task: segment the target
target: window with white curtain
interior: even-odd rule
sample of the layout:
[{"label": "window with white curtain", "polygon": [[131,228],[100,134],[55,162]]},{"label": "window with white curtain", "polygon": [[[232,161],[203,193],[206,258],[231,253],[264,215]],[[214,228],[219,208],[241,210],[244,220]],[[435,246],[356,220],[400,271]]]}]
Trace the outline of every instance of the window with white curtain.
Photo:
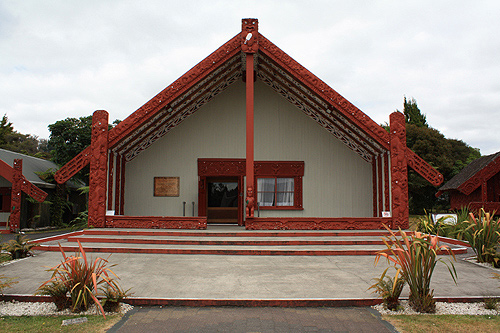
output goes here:
[{"label": "window with white curtain", "polygon": [[269,177],[267,178],[257,178],[257,200],[260,207],[294,207],[294,178],[287,178]]}]

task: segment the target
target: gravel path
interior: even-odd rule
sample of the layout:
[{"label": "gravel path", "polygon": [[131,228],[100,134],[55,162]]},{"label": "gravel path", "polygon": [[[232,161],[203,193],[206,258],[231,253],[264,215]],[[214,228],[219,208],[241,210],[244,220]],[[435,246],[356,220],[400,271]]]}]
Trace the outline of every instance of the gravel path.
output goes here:
[{"label": "gravel path", "polygon": [[[486,309],[483,302],[471,303],[454,303],[436,302],[436,315],[452,314],[455,315],[500,315],[500,312],[497,306],[497,310]],[[381,304],[371,307],[378,311],[382,314],[393,315],[411,315],[420,314],[416,312],[409,306],[408,301],[401,301],[401,310],[396,311],[392,311],[384,308],[384,304]]]},{"label": "gravel path", "polygon": [[[100,311],[93,305],[85,312],[77,313],[73,313],[68,309],[62,311],[58,311],[54,303],[50,302],[16,302],[18,301],[6,302],[2,301],[0,304],[0,316],[38,316],[61,315],[101,315]],[[124,314],[132,309],[134,307],[128,304],[120,303],[120,313]],[[115,313],[106,313],[106,315],[111,315]]]}]

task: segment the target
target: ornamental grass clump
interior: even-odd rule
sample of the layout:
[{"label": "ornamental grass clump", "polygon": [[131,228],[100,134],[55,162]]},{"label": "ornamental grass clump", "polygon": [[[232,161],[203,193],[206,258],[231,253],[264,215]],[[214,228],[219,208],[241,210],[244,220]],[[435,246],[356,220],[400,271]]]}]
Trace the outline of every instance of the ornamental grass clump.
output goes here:
[{"label": "ornamental grass clump", "polygon": [[380,278],[373,279],[376,283],[368,289],[375,289],[373,292],[378,294],[382,297],[384,305],[386,308],[392,311],[397,311],[399,304],[399,298],[403,289],[405,282],[403,278],[399,275],[399,271],[397,271],[395,276],[390,278],[387,274],[389,267],[385,269]]},{"label": "ornamental grass clump", "polygon": [[455,260],[453,253],[448,246],[438,246],[438,240],[437,236],[416,232],[412,235],[408,235],[400,229],[398,235],[386,227],[390,234],[384,238],[384,242],[387,248],[377,253],[375,260],[376,265],[381,257],[385,257],[389,262],[393,263],[397,271],[408,285],[410,290],[409,299],[410,305],[418,312],[431,313],[435,313],[435,302],[433,296],[433,292],[430,288],[431,279],[437,262],[440,261],[446,265],[455,284],[457,275],[453,262],[450,261],[451,267],[443,261],[437,257],[440,252],[445,252],[452,255]]},{"label": "ornamental grass clump", "polygon": [[71,312],[79,312],[87,310],[92,301],[94,302],[105,318],[105,315],[103,308],[97,298],[98,287],[108,286],[113,289],[118,287],[112,276],[118,278],[110,268],[116,265],[108,266],[108,260],[99,257],[89,263],[85,251],[78,240],[79,250],[75,255],[67,257],[64,251],[60,244],[59,245],[63,258],[60,264],[47,270],[52,272],[52,277],[38,288],[38,293],[49,293],[53,291],[57,293],[67,290],[71,304]]},{"label": "ornamental grass clump", "polygon": [[494,220],[493,217],[494,214],[486,213],[482,208],[476,218],[473,213],[469,214],[470,219],[466,222],[467,226],[463,232],[463,237],[471,246],[477,257],[477,261],[483,263],[490,263],[494,264],[498,261],[497,250],[499,246],[500,238],[500,219]]}]

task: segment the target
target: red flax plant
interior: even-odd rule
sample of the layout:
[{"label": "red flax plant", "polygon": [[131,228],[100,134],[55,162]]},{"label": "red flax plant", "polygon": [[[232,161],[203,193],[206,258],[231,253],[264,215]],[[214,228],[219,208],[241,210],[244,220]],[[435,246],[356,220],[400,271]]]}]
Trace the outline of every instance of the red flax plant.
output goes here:
[{"label": "red flax plant", "polygon": [[375,259],[375,266],[381,257],[385,257],[389,262],[393,263],[398,272],[408,285],[410,290],[409,299],[410,305],[418,312],[431,313],[435,313],[435,302],[433,296],[433,290],[430,289],[431,278],[436,265],[438,261],[443,262],[447,267],[455,283],[457,275],[453,262],[450,259],[451,267],[446,263],[437,257],[442,251],[451,254],[455,260],[453,253],[447,245],[438,246],[438,240],[437,236],[423,234],[416,232],[412,235],[408,235],[400,229],[397,234],[385,226],[390,234],[384,238],[384,242],[387,248],[378,252]]},{"label": "red flax plant", "polygon": [[114,272],[110,269],[113,265],[108,267],[108,260],[98,257],[93,261],[89,262],[82,246],[78,240],[79,250],[74,255],[67,257],[64,251],[60,244],[59,245],[63,258],[60,264],[47,270],[53,272],[52,277],[38,288],[40,290],[50,282],[64,285],[69,292],[71,297],[71,311],[78,312],[87,310],[92,300],[97,306],[105,318],[104,310],[97,298],[98,286],[104,285],[114,289],[118,287],[116,283],[111,276],[112,275],[118,278]]},{"label": "red flax plant", "polygon": [[482,208],[476,218],[473,213],[469,214],[470,219],[465,222],[467,226],[463,232],[463,238],[468,241],[477,256],[477,261],[482,263],[487,262],[498,266],[498,258],[496,253],[500,243],[500,219],[494,220],[493,217],[495,214],[486,213]]}]

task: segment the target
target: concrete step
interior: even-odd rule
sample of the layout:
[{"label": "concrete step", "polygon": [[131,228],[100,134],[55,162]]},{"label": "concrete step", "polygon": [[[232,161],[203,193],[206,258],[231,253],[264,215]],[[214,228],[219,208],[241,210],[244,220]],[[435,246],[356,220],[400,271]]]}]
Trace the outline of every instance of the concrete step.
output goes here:
[{"label": "concrete step", "polygon": [[[92,229],[74,233],[56,239],[46,239],[35,249],[47,251],[59,251],[61,246],[66,252],[75,252],[79,249],[76,242],[80,242],[87,252],[118,253],[179,254],[234,255],[252,255],[323,256],[346,255],[374,255],[385,247],[381,237],[388,232],[378,231],[251,231],[240,228],[220,228],[213,230],[194,231],[176,230]],[[455,254],[465,250],[458,245],[453,245]]]},{"label": "concrete step", "polygon": [[95,243],[111,243],[134,244],[183,245],[207,245],[236,246],[240,245],[255,246],[262,246],[266,245],[273,246],[315,245],[383,245],[384,243],[380,237],[347,237],[304,237],[299,239],[296,237],[227,237],[186,236],[182,237],[176,236],[154,236],[154,239],[150,236],[114,235],[105,235],[99,236],[83,235],[66,238],[68,242]]}]

